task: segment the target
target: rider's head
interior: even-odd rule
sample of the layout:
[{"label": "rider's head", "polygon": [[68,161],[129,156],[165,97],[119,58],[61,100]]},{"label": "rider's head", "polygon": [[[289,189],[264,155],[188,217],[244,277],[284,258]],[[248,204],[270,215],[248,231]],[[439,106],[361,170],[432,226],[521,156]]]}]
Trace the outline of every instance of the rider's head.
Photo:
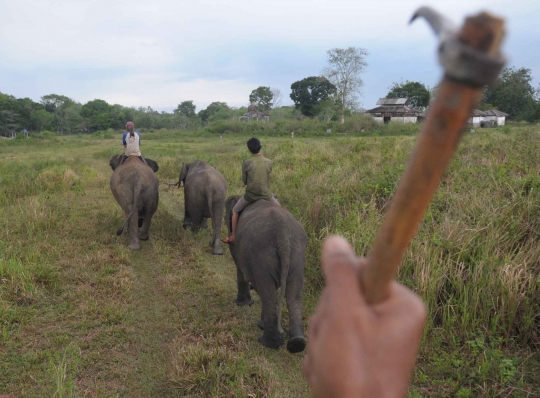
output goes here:
[{"label": "rider's head", "polygon": [[247,142],[247,146],[249,150],[252,154],[258,154],[263,146],[261,144],[258,138],[252,137],[254,138],[250,138]]},{"label": "rider's head", "polygon": [[135,136],[134,135],[134,123],[130,121],[129,120],[126,124],[126,129],[130,134],[131,137]]}]

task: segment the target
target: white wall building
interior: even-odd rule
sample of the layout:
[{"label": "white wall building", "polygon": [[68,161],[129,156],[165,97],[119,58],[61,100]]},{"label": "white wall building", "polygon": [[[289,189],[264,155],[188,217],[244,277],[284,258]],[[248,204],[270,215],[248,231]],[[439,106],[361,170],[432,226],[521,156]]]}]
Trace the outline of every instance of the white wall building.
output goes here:
[{"label": "white wall building", "polygon": [[506,125],[505,124],[506,119],[509,115],[503,112],[493,109],[485,111],[474,109],[471,116],[468,120],[468,125],[474,127],[493,127]]},{"label": "white wall building", "polygon": [[365,112],[373,116],[376,121],[387,123],[391,122],[412,123],[416,123],[423,120],[424,116],[423,112],[409,106],[409,100],[406,98],[382,98],[377,101],[378,107]]}]

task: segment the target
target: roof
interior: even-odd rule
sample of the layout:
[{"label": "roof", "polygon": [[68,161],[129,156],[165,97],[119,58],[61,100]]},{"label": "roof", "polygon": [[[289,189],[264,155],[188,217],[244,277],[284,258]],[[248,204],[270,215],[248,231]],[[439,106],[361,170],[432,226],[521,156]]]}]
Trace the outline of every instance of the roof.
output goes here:
[{"label": "roof", "polygon": [[377,101],[376,105],[407,105],[409,99],[405,98],[382,98]]},{"label": "roof", "polygon": [[253,118],[260,117],[264,117],[271,116],[268,114],[263,112],[250,110],[252,111],[249,111],[247,112],[242,116],[247,117]]},{"label": "roof", "polygon": [[367,110],[366,113],[373,114],[387,114],[391,116],[393,115],[400,116],[424,116],[423,112],[417,109],[404,105],[392,105],[388,106],[380,106],[370,110]]},{"label": "roof", "polygon": [[486,112],[476,109],[473,109],[472,113],[471,114],[472,117],[489,116],[486,113]]},{"label": "roof", "polygon": [[506,117],[510,116],[509,115],[501,111],[495,109],[491,109],[483,112],[486,114],[484,115],[489,116]]}]

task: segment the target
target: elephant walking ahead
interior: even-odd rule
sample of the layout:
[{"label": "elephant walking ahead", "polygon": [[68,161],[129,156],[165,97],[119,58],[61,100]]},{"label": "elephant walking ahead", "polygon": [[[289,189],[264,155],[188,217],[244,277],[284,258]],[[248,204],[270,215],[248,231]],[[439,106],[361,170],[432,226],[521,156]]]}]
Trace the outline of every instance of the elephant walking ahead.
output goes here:
[{"label": "elephant walking ahead", "polygon": [[156,162],[150,159],[146,159],[147,164],[145,164],[136,156],[129,156],[122,165],[119,165],[121,155],[112,157],[110,161],[110,165],[113,171],[110,181],[110,188],[115,198],[124,211],[126,218],[123,224],[116,232],[119,237],[127,223],[130,237],[129,249],[140,250],[141,246],[139,240],[147,240],[149,237],[149,229],[152,217],[158,207],[159,197],[159,181],[154,173],[158,171],[159,167]]},{"label": "elephant walking ahead", "polygon": [[214,255],[222,255],[223,251],[220,240],[220,234],[225,201],[227,191],[227,187],[225,179],[221,173],[213,167],[201,160],[196,160],[190,163],[183,164],[181,170],[178,183],[178,187],[184,182],[184,201],[185,207],[184,228],[190,227],[195,233],[199,228],[205,228],[207,225],[207,219],[211,217],[213,230],[213,237],[210,243]]},{"label": "elephant walking ahead", "polygon": [[[289,336],[287,346],[288,351],[294,353],[303,351],[306,343],[303,331],[302,316],[302,299],[305,255],[307,239],[304,229],[289,211],[270,201],[258,200],[245,208],[240,215],[237,227],[235,243],[228,246],[236,265],[238,294],[235,303],[239,305],[252,305],[249,283],[251,283],[261,298],[262,314],[259,326],[265,331],[259,340],[265,347],[278,348],[283,344],[281,321],[281,311],[283,299],[285,296],[289,314]],[[226,221],[231,232],[231,212],[240,196],[232,196],[226,199]],[[279,300],[276,292],[281,286]]]}]

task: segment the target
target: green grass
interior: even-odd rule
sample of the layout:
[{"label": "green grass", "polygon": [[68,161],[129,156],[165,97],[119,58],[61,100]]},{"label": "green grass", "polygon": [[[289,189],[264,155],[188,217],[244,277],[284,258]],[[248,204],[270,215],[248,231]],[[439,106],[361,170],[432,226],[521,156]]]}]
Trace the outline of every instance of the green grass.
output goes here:
[{"label": "green grass", "polygon": [[[153,220],[150,239],[139,253],[130,252],[114,232],[124,219],[109,190],[109,157],[120,152],[120,135],[108,132],[92,136],[56,137],[0,142],[0,395],[17,396],[93,397],[242,396],[295,397],[310,396],[300,371],[303,355],[265,349],[257,343],[260,300],[247,309],[234,306],[235,270],[230,254],[211,256],[208,230],[195,234],[182,229],[183,191],[161,185],[159,209]],[[399,279],[420,294],[429,307],[429,317],[418,362],[411,384],[410,397],[526,397],[540,394],[540,236],[540,128],[506,126],[465,136],[400,269]],[[359,255],[367,254],[416,139],[409,127],[400,132],[399,127],[350,135],[295,134],[295,139],[280,137],[258,125],[265,155],[274,161],[271,185],[282,205],[293,213],[308,233],[304,314],[306,324],[315,307],[323,284],[319,263],[320,239],[337,232],[353,242]],[[248,156],[245,133],[214,135],[204,131],[193,134],[163,131],[143,135],[143,154],[160,162],[159,180],[175,183],[182,163],[202,158],[217,168],[227,179],[229,194],[242,194],[241,161]]]}]

